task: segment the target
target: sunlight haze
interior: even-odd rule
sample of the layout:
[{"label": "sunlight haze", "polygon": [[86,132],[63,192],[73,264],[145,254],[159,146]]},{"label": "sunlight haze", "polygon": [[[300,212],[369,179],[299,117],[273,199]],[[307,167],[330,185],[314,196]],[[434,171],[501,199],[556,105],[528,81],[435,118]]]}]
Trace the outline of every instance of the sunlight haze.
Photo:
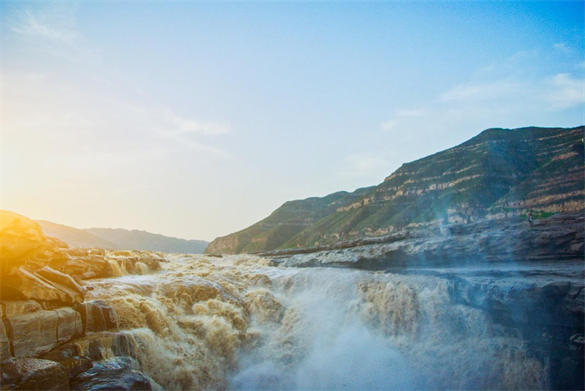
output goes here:
[{"label": "sunlight haze", "polygon": [[375,185],[405,163],[462,143],[488,127],[575,126],[584,124],[585,48],[583,4],[579,2],[445,3],[367,2],[345,3],[132,2],[46,3],[4,1],[0,3],[2,58],[2,209],[79,228],[101,227],[139,229],[181,238],[210,240],[240,230],[265,217],[286,201]]}]

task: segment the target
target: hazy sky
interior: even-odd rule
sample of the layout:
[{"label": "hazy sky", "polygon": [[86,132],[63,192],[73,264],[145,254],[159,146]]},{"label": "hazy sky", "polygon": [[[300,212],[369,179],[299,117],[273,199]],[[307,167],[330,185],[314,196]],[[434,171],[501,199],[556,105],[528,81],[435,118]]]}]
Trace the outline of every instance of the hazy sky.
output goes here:
[{"label": "hazy sky", "polygon": [[466,141],[488,127],[573,126],[584,124],[585,52],[584,2],[514,2],[510,3],[304,2],[118,2],[62,3],[1,1],[2,55],[2,207],[30,217],[80,227],[116,227],[145,230],[190,239],[211,239],[239,230],[267,216],[285,201],[377,184],[402,164]]}]

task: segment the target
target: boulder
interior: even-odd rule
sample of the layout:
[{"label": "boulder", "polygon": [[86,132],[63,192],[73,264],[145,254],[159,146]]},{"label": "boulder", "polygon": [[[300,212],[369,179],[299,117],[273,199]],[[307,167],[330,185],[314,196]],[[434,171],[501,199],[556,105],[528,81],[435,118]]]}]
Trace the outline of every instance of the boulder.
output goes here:
[{"label": "boulder", "polygon": [[103,362],[95,363],[91,369],[71,379],[70,384],[72,390],[82,390],[86,391],[93,390],[130,391],[150,391],[152,388],[150,381],[143,373],[135,369],[139,365],[129,358],[125,357]]},{"label": "boulder", "polygon": [[[67,304],[82,303],[84,298],[83,292],[79,286],[75,289],[69,287],[56,282],[51,281],[35,272],[30,271],[20,266],[16,271],[16,275],[20,280],[14,279],[8,283],[25,298],[30,299],[47,302],[55,302]],[[66,276],[56,276],[55,271],[49,272],[50,268],[46,268],[44,273],[58,279],[67,280]],[[69,284],[74,281],[72,281],[65,282]]]},{"label": "boulder", "polygon": [[48,351],[60,343],[68,341],[77,336],[82,335],[82,326],[81,315],[76,311],[71,308],[66,307],[53,310],[39,310],[31,313],[23,314],[12,314],[3,318],[4,323],[10,330],[14,357],[18,358],[33,357]]},{"label": "boulder", "polygon": [[78,281],[95,278],[103,278],[115,276],[114,269],[111,263],[106,260],[102,254],[88,254],[61,261],[52,261],[50,264],[51,268],[67,274],[71,276]]},{"label": "boulder", "polygon": [[62,345],[39,357],[40,358],[57,362],[64,366],[68,372],[70,378],[74,377],[92,368],[93,366],[92,359],[88,356],[83,355],[83,352],[79,344],[71,343],[66,345]]},{"label": "boulder", "polygon": [[1,370],[2,390],[55,391],[69,390],[69,377],[66,369],[58,363],[53,361],[40,359],[24,358],[26,359],[9,359],[1,363]]},{"label": "boulder", "polygon": [[72,277],[67,274],[62,273],[51,268],[46,266],[36,271],[36,274],[41,276],[50,281],[54,284],[58,284],[66,287],[74,291],[83,298],[85,295],[85,291]]}]

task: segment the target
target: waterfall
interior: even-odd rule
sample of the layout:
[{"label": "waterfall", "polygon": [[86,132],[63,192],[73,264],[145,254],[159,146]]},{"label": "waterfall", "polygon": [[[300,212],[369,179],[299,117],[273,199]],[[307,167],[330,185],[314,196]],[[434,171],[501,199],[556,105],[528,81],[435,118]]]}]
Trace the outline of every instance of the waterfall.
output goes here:
[{"label": "waterfall", "polygon": [[543,363],[529,354],[521,338],[488,319],[483,310],[455,303],[450,294],[450,283],[440,277],[408,275],[353,270],[316,268],[296,269],[270,266],[266,259],[250,256],[235,256],[218,259],[201,256],[174,257],[156,274],[134,275],[93,281],[90,296],[107,301],[118,313],[119,327],[131,334],[136,343],[134,355],[146,373],[166,390],[217,389],[253,390],[362,389],[379,390],[400,389],[538,389],[547,387],[547,369]]}]

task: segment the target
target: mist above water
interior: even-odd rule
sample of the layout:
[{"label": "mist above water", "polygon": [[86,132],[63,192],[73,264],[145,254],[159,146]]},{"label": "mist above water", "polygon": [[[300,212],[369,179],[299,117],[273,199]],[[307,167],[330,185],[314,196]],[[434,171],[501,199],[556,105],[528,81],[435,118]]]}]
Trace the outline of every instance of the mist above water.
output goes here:
[{"label": "mist above water", "polygon": [[337,269],[293,269],[269,267],[265,259],[237,255],[219,260],[193,256],[173,259],[166,264],[163,273],[96,281],[91,295],[108,300],[116,308],[122,329],[130,330],[137,343],[137,358],[148,375],[166,389],[304,390],[477,389],[534,389],[546,387],[546,368],[537,360],[528,356],[521,340],[488,321],[483,311],[451,302],[448,280],[429,276],[412,276]]},{"label": "mist above water", "polygon": [[[256,325],[262,331],[264,343],[257,348],[244,351],[241,355],[241,369],[231,380],[231,386],[235,389],[271,390],[275,389],[292,390],[312,390],[367,389],[372,390],[405,389],[412,385],[410,370],[398,349],[382,337],[369,330],[351,310],[356,293],[352,275],[334,285],[329,281],[319,280],[319,277],[331,278],[340,277],[325,274],[312,280],[311,276],[290,275],[274,279],[283,286],[277,289],[279,301],[287,308],[281,325]],[[298,280],[309,277],[305,282]]]}]

